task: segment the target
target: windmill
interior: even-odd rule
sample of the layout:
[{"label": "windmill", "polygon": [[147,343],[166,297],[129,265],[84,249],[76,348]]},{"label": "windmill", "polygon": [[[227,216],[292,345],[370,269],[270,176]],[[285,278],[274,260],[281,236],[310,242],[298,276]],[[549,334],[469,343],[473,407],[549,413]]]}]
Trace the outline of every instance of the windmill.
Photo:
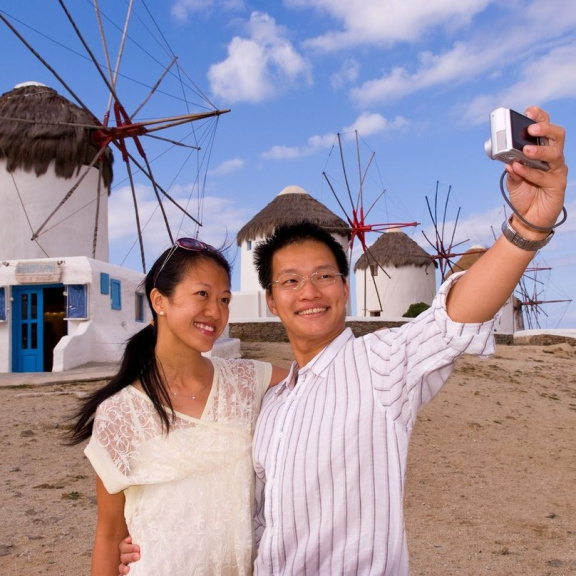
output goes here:
[{"label": "windmill", "polygon": [[[152,250],[154,257],[184,229],[187,236],[196,236],[202,224],[205,180],[218,121],[228,110],[218,109],[193,82],[180,63],[144,0],[92,0],[77,2],[31,0],[0,10],[0,32],[3,48],[28,76],[33,69],[33,82],[24,82],[0,96],[0,191],[3,209],[0,216],[0,372],[62,371],[91,361],[117,362],[122,349],[118,344],[145,325],[150,318],[141,287],[142,273],[130,268],[147,269],[146,252]],[[108,262],[108,228],[125,237],[128,227],[132,244],[119,264]],[[123,266],[134,250],[139,261]],[[226,353],[234,355],[239,347],[225,345]],[[13,14],[19,10],[27,16],[19,19]]]},{"label": "windmill", "polygon": [[[414,300],[431,299],[435,290],[435,275],[429,259],[425,252],[400,230],[404,228],[417,226],[419,222],[388,222],[374,223],[371,214],[386,193],[386,189],[371,174],[376,167],[375,154],[359,136],[358,131],[336,135],[336,142],[330,153],[328,163],[333,153],[337,152],[337,168],[329,174],[325,167],[323,177],[346,220],[351,231],[351,239],[349,245],[349,258],[354,259],[354,243],[358,240],[362,254],[355,264],[357,314],[367,316],[393,315],[401,316]],[[370,206],[365,207],[364,200],[373,194]],[[351,143],[352,153],[345,151],[345,143]],[[369,237],[378,238],[374,244],[369,245]]]},{"label": "windmill", "polygon": [[[32,242],[41,243],[43,234],[58,224],[63,208],[92,169],[100,166],[112,149],[118,156],[115,167],[116,187],[125,184],[130,190],[136,237],[142,269],[146,271],[145,231],[154,227],[157,220],[162,223],[166,240],[161,244],[174,242],[173,229],[183,225],[197,234],[202,224],[202,206],[206,173],[219,116],[230,111],[218,109],[195,84],[180,64],[152,14],[143,1],[129,0],[124,11],[122,3],[93,0],[94,15],[87,14],[86,5],[60,0],[45,7],[44,28],[36,28],[19,21],[6,10],[0,10],[0,17],[6,34],[12,34],[26,51],[46,69],[76,107],[83,112],[83,122],[71,127],[88,132],[93,149],[93,155],[75,176],[58,202],[47,210],[43,220],[34,224],[30,231]],[[183,198],[176,199],[171,189],[176,177],[194,163],[190,184]],[[79,86],[72,73],[79,61],[84,71],[90,69],[93,75],[88,85]],[[152,188],[156,209],[142,213],[142,187]],[[169,153],[173,164],[169,174],[158,175],[155,161]],[[50,127],[50,118],[9,117],[11,123],[21,122],[23,127],[32,122]],[[100,181],[90,209],[98,212],[100,200],[106,189],[105,181]],[[51,32],[56,21],[67,25],[65,38],[55,38]],[[57,54],[58,66],[50,61],[45,53]],[[94,245],[97,245],[98,229],[94,226]]]},{"label": "windmill", "polygon": [[[438,206],[441,200],[439,183],[437,181],[433,204],[426,196],[428,209],[434,229],[434,239],[429,238],[423,231],[424,237],[433,249],[433,258],[438,261],[441,272],[441,283],[452,273],[468,269],[486,250],[485,246],[475,246],[465,249],[464,245],[471,240],[467,239],[455,242],[457,228],[461,211],[458,206],[452,226],[448,226],[448,207],[450,203],[451,186],[447,191],[443,207]],[[526,269],[507,305],[511,308],[510,321],[516,330],[541,328],[541,316],[548,317],[547,306],[557,304],[568,304],[572,300],[565,298],[548,298],[546,294],[551,282],[551,267],[538,263],[541,258],[538,253],[534,260],[534,264]],[[506,207],[503,207],[504,218],[510,218],[506,213]],[[492,235],[495,241],[498,236],[492,228]]]},{"label": "windmill", "polygon": [[515,292],[519,305],[521,308],[525,324],[528,329],[541,329],[541,316],[548,318],[549,314],[547,308],[550,305],[563,304],[567,305],[573,301],[567,298],[549,298],[547,295],[547,290],[551,283],[551,278],[552,268],[546,265],[535,262],[534,265],[527,268],[518,285]]}]

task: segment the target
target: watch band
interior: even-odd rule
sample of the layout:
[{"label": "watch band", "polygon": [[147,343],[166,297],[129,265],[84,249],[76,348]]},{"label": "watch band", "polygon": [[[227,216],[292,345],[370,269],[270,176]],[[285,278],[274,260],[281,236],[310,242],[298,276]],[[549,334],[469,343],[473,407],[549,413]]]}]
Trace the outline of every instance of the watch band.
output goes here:
[{"label": "watch band", "polygon": [[512,216],[510,219],[503,222],[502,229],[503,236],[514,245],[521,249],[528,251],[535,252],[548,244],[554,235],[554,230],[550,231],[549,235],[541,240],[530,240],[525,238],[513,229],[510,222],[511,222]]}]

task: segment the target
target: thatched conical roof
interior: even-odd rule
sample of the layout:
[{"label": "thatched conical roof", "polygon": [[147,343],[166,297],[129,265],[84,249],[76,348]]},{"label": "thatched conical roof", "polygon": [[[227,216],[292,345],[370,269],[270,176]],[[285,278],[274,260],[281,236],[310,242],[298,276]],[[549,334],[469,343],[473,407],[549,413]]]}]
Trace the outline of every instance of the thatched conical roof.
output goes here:
[{"label": "thatched conical roof", "polygon": [[462,255],[459,260],[452,265],[448,271],[445,276],[447,278],[454,273],[468,270],[487,250],[484,246],[473,246]]},{"label": "thatched conical roof", "polygon": [[[84,126],[98,126],[99,122],[90,114],[72,103],[52,89],[44,85],[35,83],[25,83],[0,96],[0,159],[5,159],[9,173],[18,169],[30,172],[34,171],[38,177],[45,173],[53,161],[56,176],[67,179],[74,176],[82,166],[90,164],[99,149],[91,140],[92,129]],[[112,180],[112,151],[107,147],[102,158],[101,168],[105,185],[109,187]]]},{"label": "thatched conical roof", "polygon": [[340,234],[350,239],[351,231],[347,223],[298,186],[288,186],[281,191],[277,197],[273,200],[240,229],[237,235],[237,244],[240,245],[245,241],[253,240],[271,235],[278,225],[295,224],[304,221],[308,221],[318,225],[330,232]]},{"label": "thatched conical roof", "polygon": [[414,241],[403,232],[397,229],[392,229],[381,235],[375,243],[357,261],[354,267],[354,271],[361,270],[365,270],[370,266],[376,264],[385,267],[401,267],[408,266],[423,267],[431,264],[432,260],[429,254]]}]

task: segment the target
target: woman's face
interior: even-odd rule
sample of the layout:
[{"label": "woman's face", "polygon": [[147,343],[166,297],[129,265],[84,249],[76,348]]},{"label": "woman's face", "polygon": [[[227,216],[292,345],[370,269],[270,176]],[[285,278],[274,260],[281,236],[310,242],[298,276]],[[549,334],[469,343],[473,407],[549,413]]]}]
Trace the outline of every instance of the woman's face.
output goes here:
[{"label": "woman's face", "polygon": [[212,260],[200,259],[189,267],[171,297],[167,297],[154,290],[152,294],[152,302],[157,313],[158,339],[157,344],[173,346],[175,354],[179,348],[188,348],[201,352],[210,351],[228,323],[231,295],[229,279],[226,272]]}]

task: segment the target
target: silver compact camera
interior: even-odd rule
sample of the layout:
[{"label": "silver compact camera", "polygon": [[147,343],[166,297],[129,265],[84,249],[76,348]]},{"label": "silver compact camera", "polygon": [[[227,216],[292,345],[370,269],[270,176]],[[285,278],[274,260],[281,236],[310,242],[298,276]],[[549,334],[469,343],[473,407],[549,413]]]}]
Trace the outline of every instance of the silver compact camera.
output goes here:
[{"label": "silver compact camera", "polygon": [[547,138],[532,137],[528,132],[527,127],[535,122],[526,116],[510,109],[501,107],[494,110],[490,113],[491,138],[485,142],[485,151],[490,158],[507,163],[518,161],[530,167],[548,171],[550,166],[545,162],[527,158],[522,152],[524,145],[547,145]]}]

